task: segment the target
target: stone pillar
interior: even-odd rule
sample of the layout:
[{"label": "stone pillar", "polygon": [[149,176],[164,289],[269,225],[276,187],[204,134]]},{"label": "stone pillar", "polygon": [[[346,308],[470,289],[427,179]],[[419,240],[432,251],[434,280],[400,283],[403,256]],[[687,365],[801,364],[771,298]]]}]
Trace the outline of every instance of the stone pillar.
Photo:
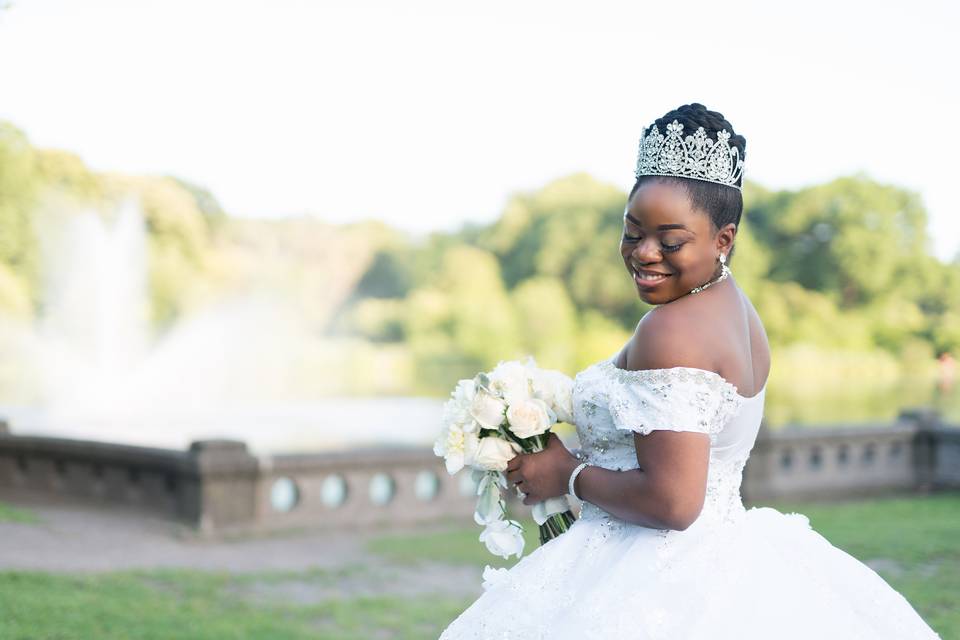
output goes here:
[{"label": "stone pillar", "polygon": [[898,423],[910,423],[916,428],[911,444],[915,483],[916,489],[922,492],[929,492],[935,484],[936,462],[936,442],[935,431],[940,421],[939,411],[921,406],[920,408],[902,409],[898,415]]},{"label": "stone pillar", "polygon": [[206,440],[193,442],[189,448],[190,463],[189,480],[181,496],[181,514],[197,524],[202,531],[210,531],[227,526],[252,524],[256,516],[256,492],[259,466],[257,458],[250,454],[244,442],[229,440]]},{"label": "stone pillar", "polygon": [[932,435],[934,443],[934,464],[932,481],[935,489],[955,489],[960,488],[960,429],[943,425],[934,429]]}]

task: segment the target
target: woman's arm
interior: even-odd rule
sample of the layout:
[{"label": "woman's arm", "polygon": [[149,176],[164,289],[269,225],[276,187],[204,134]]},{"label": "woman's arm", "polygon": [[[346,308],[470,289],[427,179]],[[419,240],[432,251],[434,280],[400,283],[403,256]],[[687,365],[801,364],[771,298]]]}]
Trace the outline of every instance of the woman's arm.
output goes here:
[{"label": "woman's arm", "polygon": [[[575,480],[575,493],[581,498],[628,522],[658,529],[686,529],[699,515],[704,503],[710,443],[707,434],[658,430],[646,435],[634,434],[639,469],[620,471],[589,465],[582,470]],[[526,495],[522,503],[529,505],[567,493],[569,476],[580,462],[562,443],[557,435],[551,432],[545,451],[517,455],[508,462],[506,473],[508,482],[515,483]]]},{"label": "woman's arm", "polygon": [[[626,521],[652,528],[684,530],[699,517],[704,504],[711,443],[707,433],[656,429],[645,435],[635,432],[634,439],[639,469],[620,471],[589,465],[575,479],[575,493],[581,498]],[[706,321],[676,309],[666,309],[661,306],[644,316],[628,349],[628,360],[638,369],[656,369],[684,366],[713,370],[711,354],[715,345],[692,339],[698,335],[711,339],[714,334],[701,330]],[[580,462],[552,435],[545,451],[520,455],[508,462],[507,481],[520,483],[518,487],[528,495],[523,504],[534,504],[547,498],[565,494],[570,473]]]},{"label": "woman's arm", "polygon": [[576,478],[574,486],[576,495],[623,520],[643,526],[660,529],[684,530],[698,518],[704,504],[710,441],[706,434],[688,432],[656,431],[644,436],[636,434],[639,469],[619,471],[590,465],[584,468]]}]

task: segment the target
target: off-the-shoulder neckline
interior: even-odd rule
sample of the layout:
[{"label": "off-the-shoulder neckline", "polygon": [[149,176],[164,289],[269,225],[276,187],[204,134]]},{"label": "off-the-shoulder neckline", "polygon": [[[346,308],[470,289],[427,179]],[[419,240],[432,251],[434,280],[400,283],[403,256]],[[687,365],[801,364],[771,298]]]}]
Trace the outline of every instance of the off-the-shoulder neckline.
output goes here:
[{"label": "off-the-shoulder neckline", "polygon": [[619,350],[618,353],[596,364],[601,365],[606,365],[610,368],[624,375],[634,376],[638,378],[652,375],[657,372],[676,370],[685,370],[701,372],[709,377],[713,377],[720,383],[729,387],[732,392],[745,401],[754,400],[758,398],[765,392],[767,385],[766,380],[759,391],[754,396],[745,396],[739,393],[737,386],[716,372],[709,370],[695,367],[681,366],[647,369],[641,369],[635,370],[623,369],[617,366],[614,361],[619,354]]}]

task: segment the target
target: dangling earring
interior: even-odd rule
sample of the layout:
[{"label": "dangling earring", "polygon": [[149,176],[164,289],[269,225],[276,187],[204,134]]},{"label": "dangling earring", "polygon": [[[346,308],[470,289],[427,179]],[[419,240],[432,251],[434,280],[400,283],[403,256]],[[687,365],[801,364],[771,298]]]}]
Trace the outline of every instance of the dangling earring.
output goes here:
[{"label": "dangling earring", "polygon": [[727,256],[721,252],[719,255],[719,261],[721,265],[721,278],[726,277],[730,274],[730,270],[726,263]]}]

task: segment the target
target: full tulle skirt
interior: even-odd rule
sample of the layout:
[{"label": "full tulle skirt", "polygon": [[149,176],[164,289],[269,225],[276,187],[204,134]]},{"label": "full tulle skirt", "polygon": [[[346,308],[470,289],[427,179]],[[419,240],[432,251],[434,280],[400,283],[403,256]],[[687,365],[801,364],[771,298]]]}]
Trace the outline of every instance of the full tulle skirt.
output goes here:
[{"label": "full tulle skirt", "polygon": [[904,597],[868,566],[835,546],[812,528],[806,516],[765,507],[742,508],[724,522],[697,522],[685,531],[656,530],[601,516],[581,518],[567,532],[524,556],[448,626],[439,640],[774,640],[857,640],[930,640],[939,638]]}]

